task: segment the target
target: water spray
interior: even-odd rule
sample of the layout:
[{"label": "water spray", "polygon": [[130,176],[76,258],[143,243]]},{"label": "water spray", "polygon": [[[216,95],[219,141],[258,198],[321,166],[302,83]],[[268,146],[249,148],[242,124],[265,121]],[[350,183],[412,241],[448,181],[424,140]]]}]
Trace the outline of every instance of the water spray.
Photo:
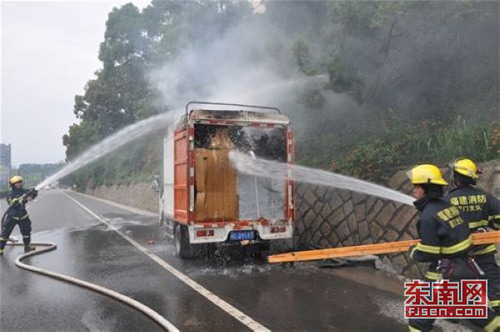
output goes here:
[{"label": "water spray", "polygon": [[375,196],[407,205],[413,206],[414,198],[400,192],[385,187],[361,180],[346,176],[326,171],[296,165],[292,165],[275,161],[260,159],[255,159],[243,153],[236,151],[231,151],[229,157],[233,165],[239,172],[250,175],[259,176],[276,179],[287,180],[290,172],[292,180],[296,181],[337,188]]},{"label": "water spray", "polygon": [[[258,183],[257,176],[254,176],[254,185],[255,191],[256,203],[257,215],[260,220],[261,217],[259,202],[258,185]],[[256,160],[257,159],[254,151],[250,151],[249,153],[252,158],[252,159]]]},{"label": "water spray", "polygon": [[98,159],[110,153],[126,144],[143,136],[159,130],[164,130],[180,117],[182,110],[177,110],[151,117],[128,126],[109,136],[99,143],[93,146],[63,168],[36,186],[36,189],[39,190],[72,173]]}]

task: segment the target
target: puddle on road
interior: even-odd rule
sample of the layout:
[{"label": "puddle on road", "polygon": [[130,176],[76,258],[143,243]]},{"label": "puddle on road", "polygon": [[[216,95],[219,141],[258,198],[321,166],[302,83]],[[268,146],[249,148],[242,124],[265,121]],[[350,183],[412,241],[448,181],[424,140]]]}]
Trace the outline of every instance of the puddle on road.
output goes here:
[{"label": "puddle on road", "polygon": [[260,275],[271,271],[272,267],[268,265],[254,265],[249,264],[236,267],[214,268],[207,267],[203,268],[199,268],[187,269],[186,272],[192,277],[196,278],[200,277],[215,276],[223,276],[231,278],[237,278],[243,275],[250,275],[258,273]]},{"label": "puddle on road", "polygon": [[[193,278],[208,276],[222,276],[233,278],[255,274],[261,275],[267,273],[277,270],[281,273],[306,274],[311,273],[318,273],[317,268],[318,264],[309,262],[303,263],[297,263],[291,268],[281,265],[270,265],[248,248],[226,248],[213,249],[210,253],[206,253],[197,259],[182,261],[176,255],[175,248],[172,241],[162,236],[157,222],[149,222],[130,220],[125,220],[120,217],[108,220],[108,222],[149,249],[154,253],[170,262],[180,262],[182,265],[182,270]],[[332,274],[351,280],[356,282],[359,271],[350,269],[343,271],[345,269],[332,269]],[[108,232],[113,230],[101,222],[87,229]],[[374,270],[371,272],[376,273],[381,271]],[[343,272],[338,275],[337,270]]]},{"label": "puddle on road", "polygon": [[[382,295],[377,296],[372,298],[373,302],[378,306],[378,310],[380,314],[384,316],[395,320],[403,324],[407,324],[407,322],[403,317],[404,310],[403,305],[403,297],[396,298]],[[461,322],[457,323],[457,324],[442,320],[437,320],[434,327],[439,327],[442,331],[465,332],[472,332],[475,330],[463,325],[467,322]]]},{"label": "puddle on road", "polygon": [[54,228],[32,233],[32,239],[34,242],[41,241],[39,237],[43,237],[47,241],[54,242],[50,238],[50,236],[58,236],[65,233],[84,231],[98,227],[103,224],[99,222],[95,222],[95,223],[88,225],[77,226],[61,227]]}]

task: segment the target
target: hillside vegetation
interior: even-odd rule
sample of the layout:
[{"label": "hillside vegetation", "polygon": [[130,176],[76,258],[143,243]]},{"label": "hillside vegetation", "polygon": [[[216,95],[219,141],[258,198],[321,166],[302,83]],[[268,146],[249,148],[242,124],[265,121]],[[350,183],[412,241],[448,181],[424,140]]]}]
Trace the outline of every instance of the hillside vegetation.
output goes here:
[{"label": "hillside vegetation", "polygon": [[[358,1],[264,1],[260,3],[239,1],[155,1],[141,11],[130,3],[114,10],[108,16],[105,35],[98,55],[103,67],[86,84],[83,94],[75,96],[74,113],[77,121],[63,138],[68,162],[93,144],[123,127],[147,117],[185,105],[190,99],[247,102],[246,95],[264,85],[291,82],[309,78],[315,82],[255,97],[250,102],[281,107],[290,117],[297,134],[298,162],[376,181],[384,181],[396,168],[420,162],[446,163],[457,157],[466,156],[482,161],[500,158],[499,42],[500,3],[481,1]],[[136,180],[147,181],[161,170],[161,134],[131,144],[78,172],[66,180],[82,187]]]}]

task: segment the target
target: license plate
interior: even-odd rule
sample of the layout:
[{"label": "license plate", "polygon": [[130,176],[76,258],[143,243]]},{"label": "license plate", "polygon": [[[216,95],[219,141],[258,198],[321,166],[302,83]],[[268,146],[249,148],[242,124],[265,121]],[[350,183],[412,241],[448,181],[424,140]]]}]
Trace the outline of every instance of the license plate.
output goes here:
[{"label": "license plate", "polygon": [[230,240],[237,241],[246,240],[250,240],[254,239],[254,231],[250,231],[234,231],[230,233]]}]

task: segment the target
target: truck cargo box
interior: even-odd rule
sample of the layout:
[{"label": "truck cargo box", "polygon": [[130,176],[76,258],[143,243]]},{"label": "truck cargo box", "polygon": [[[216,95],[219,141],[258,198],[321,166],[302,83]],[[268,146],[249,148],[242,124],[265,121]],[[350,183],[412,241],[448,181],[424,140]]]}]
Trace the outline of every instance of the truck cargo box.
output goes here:
[{"label": "truck cargo box", "polygon": [[[216,104],[223,107],[218,109],[195,108],[188,111],[173,130],[169,132],[164,141],[163,191],[160,205],[161,222],[167,226],[171,235],[185,238],[176,243],[176,247],[190,248],[191,245],[206,243],[228,243],[241,239],[249,239],[251,243],[282,239],[291,239],[293,227],[292,223],[294,211],[293,194],[293,184],[291,180],[286,181],[246,175],[238,173],[231,165],[229,155],[233,149],[256,157],[275,160],[286,163],[292,163],[294,158],[294,142],[289,119],[274,108],[271,113],[262,113],[245,109],[237,110],[225,108],[226,104]],[[236,106],[252,107],[245,105]]]}]

